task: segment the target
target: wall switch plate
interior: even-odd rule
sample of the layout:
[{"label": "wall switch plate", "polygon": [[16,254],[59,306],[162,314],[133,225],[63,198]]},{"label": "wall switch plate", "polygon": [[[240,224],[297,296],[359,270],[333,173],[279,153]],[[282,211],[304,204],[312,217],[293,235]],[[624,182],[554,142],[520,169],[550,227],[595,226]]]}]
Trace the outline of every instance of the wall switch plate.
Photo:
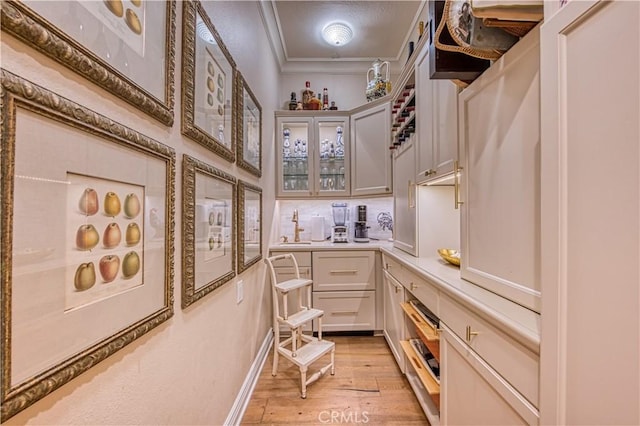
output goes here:
[{"label": "wall switch plate", "polygon": [[243,298],[243,280],[238,280],[236,286],[236,303],[239,304],[242,302]]}]

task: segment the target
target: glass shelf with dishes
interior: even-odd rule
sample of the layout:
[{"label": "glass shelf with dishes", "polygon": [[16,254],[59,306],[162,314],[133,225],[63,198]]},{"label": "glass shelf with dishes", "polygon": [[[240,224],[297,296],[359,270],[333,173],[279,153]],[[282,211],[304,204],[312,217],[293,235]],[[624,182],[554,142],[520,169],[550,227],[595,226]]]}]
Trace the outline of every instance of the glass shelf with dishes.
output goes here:
[{"label": "glass shelf with dishes", "polygon": [[327,195],[338,196],[349,196],[349,168],[347,138],[349,120],[348,116],[324,118],[316,117],[301,117],[297,114],[289,117],[281,117],[277,116],[277,130],[279,134],[278,175],[278,196],[302,198]]}]

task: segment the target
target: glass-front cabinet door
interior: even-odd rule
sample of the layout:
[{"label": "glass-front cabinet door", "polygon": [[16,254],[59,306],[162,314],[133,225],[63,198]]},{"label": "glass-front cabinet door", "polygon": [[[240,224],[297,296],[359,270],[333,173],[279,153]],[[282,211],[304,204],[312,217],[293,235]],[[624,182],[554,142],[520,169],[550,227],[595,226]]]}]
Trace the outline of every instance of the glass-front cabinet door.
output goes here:
[{"label": "glass-front cabinet door", "polygon": [[347,155],[348,146],[346,142],[346,137],[349,133],[348,128],[348,121],[344,119],[316,119],[315,126],[317,146],[317,154],[316,159],[318,166],[315,170],[316,195],[349,195],[350,191],[349,172],[348,168]]},{"label": "glass-front cabinet door", "polygon": [[279,121],[276,131],[276,137],[278,141],[279,149],[277,154],[278,158],[278,194],[292,196],[312,196],[313,186],[310,180],[311,176],[311,169],[310,158],[312,158],[312,119],[302,117],[288,119],[284,121]]},{"label": "glass-front cabinet door", "polygon": [[276,138],[278,142],[277,163],[278,182],[277,195],[283,197],[348,196],[350,187],[349,172],[348,116],[336,117],[302,116],[304,117],[278,116],[276,122]]}]

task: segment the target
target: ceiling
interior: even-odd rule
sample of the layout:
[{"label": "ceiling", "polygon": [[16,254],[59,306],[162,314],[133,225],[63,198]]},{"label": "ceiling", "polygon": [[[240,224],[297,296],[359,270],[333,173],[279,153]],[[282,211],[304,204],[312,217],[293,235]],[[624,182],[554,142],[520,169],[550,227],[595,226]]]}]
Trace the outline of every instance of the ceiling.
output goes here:
[{"label": "ceiling", "polygon": [[[404,61],[408,53],[405,47],[410,37],[417,34],[418,17],[426,0],[390,1],[361,0],[357,1],[332,1],[262,0],[260,4],[272,47],[278,58],[282,72],[313,72],[324,71],[340,73],[359,73],[368,69],[372,61],[378,58],[392,62],[392,68],[396,69],[402,68],[394,62]],[[353,39],[347,45],[337,47],[328,44],[322,39],[321,31],[326,24],[335,21],[348,22],[353,30]]]}]

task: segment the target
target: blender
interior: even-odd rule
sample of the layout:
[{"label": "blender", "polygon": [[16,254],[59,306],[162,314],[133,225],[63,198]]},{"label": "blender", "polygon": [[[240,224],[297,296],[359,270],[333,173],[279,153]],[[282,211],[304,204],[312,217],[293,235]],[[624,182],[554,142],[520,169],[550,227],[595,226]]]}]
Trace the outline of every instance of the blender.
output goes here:
[{"label": "blender", "polygon": [[331,238],[332,242],[337,243],[348,243],[348,230],[346,225],[347,219],[347,203],[332,203],[333,217],[334,225],[332,228],[332,233]]}]

